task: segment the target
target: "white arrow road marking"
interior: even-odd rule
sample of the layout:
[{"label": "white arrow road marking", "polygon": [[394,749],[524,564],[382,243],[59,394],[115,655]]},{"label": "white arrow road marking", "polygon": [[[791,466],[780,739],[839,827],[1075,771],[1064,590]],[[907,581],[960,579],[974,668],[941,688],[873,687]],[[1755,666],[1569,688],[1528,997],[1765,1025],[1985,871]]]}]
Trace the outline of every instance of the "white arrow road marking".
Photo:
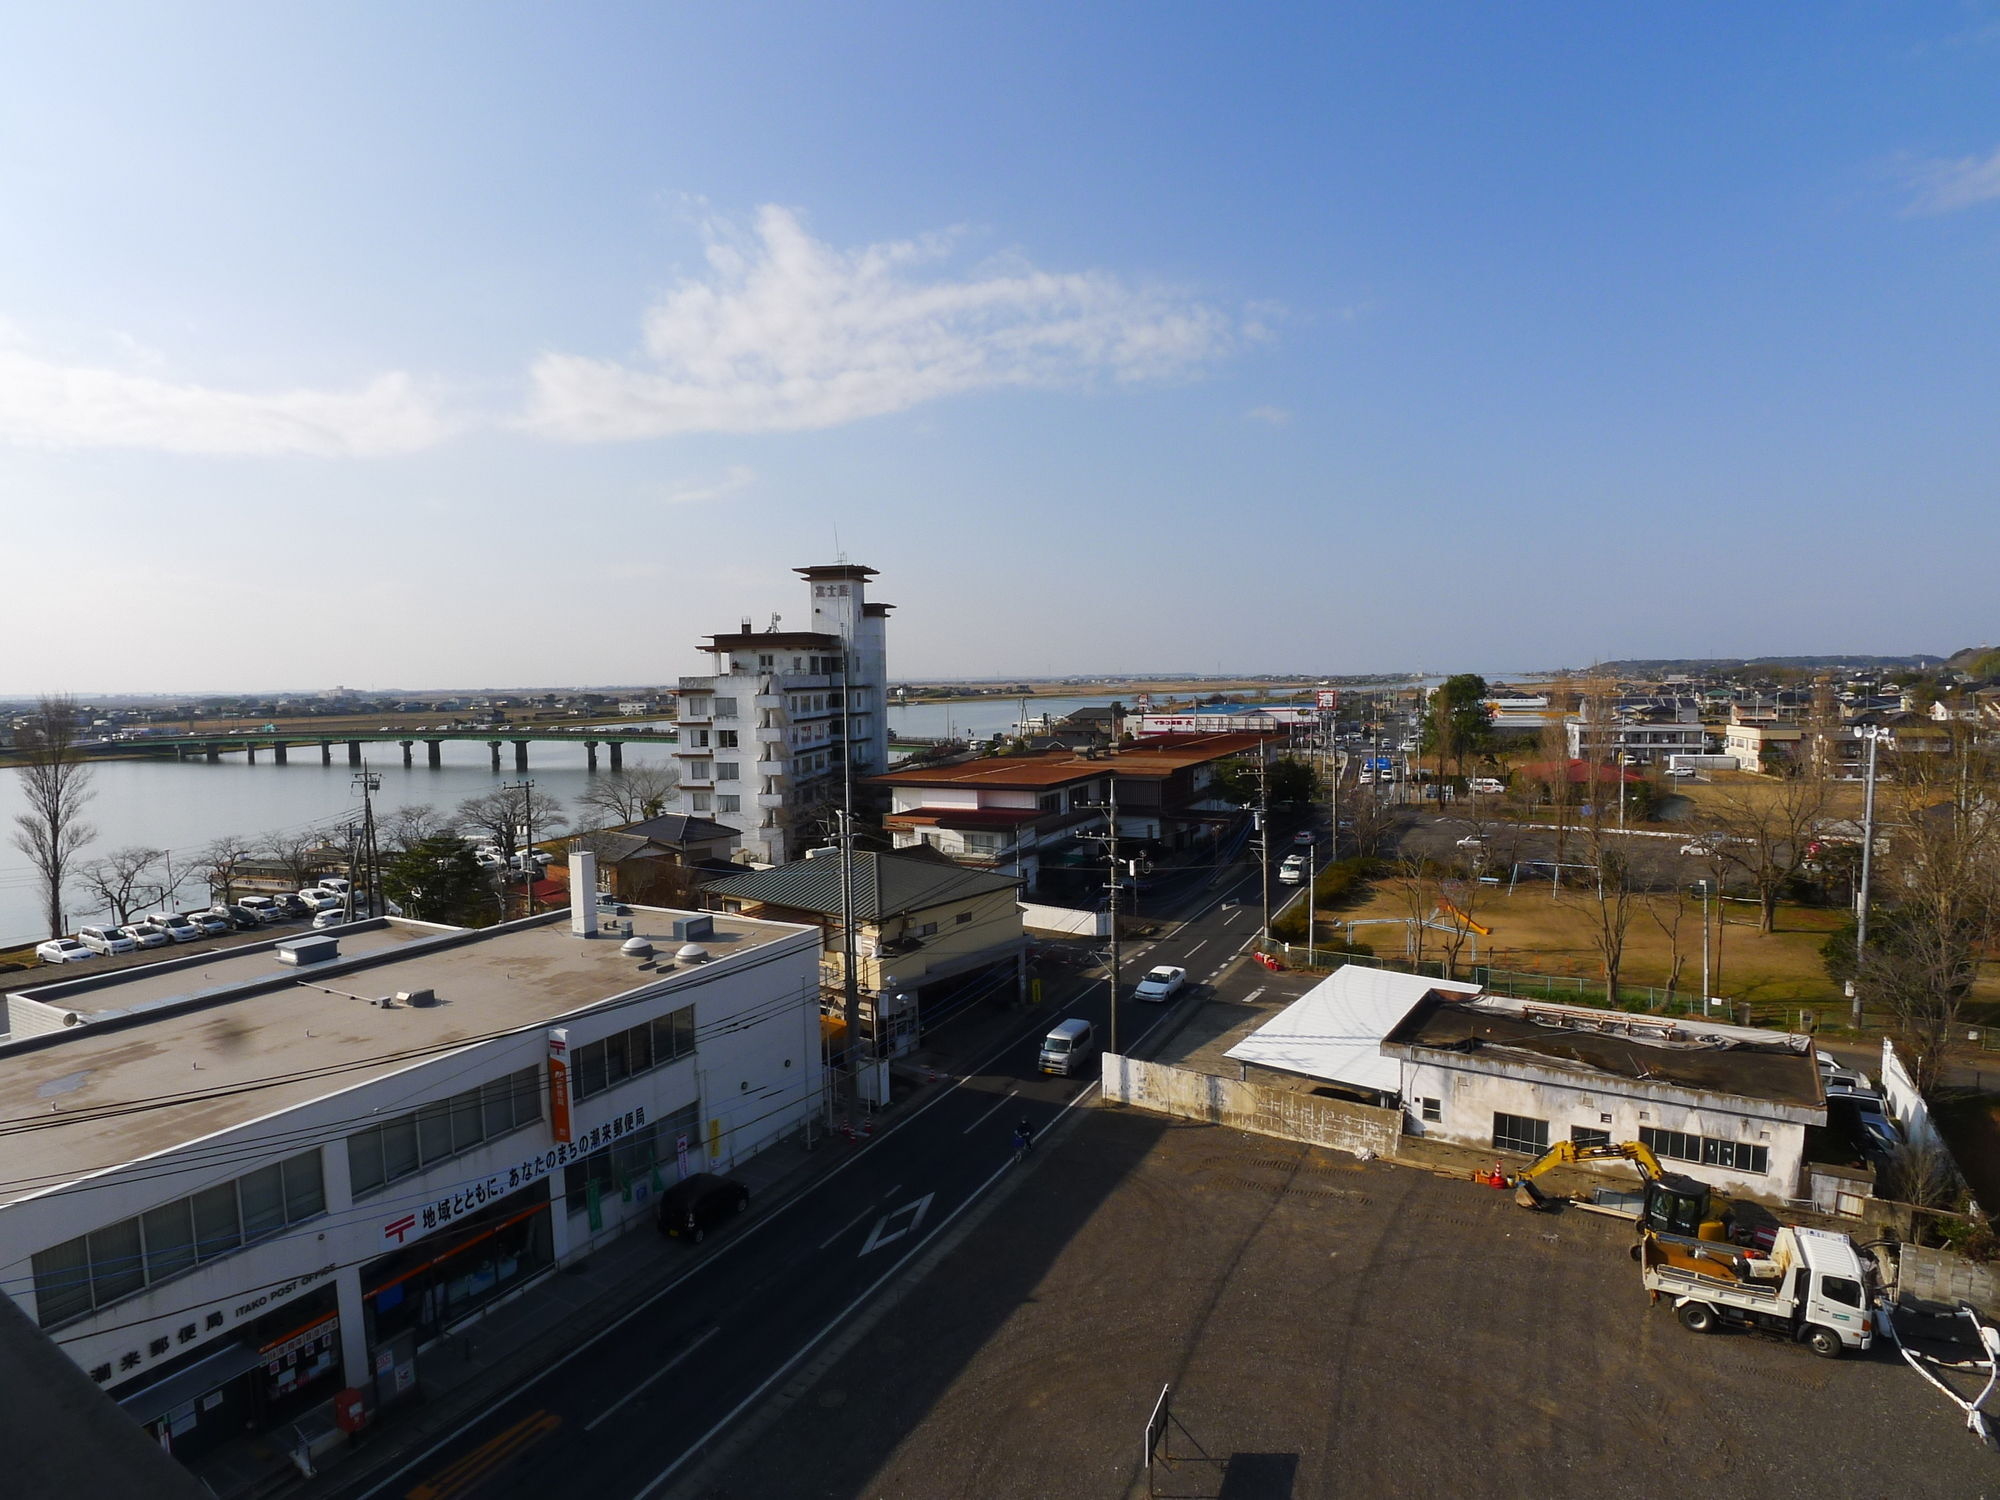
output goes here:
[{"label": "white arrow road marking", "polygon": [[[920,1199],[905,1205],[880,1218],[859,1253],[859,1257],[864,1257],[875,1250],[913,1233],[920,1225],[935,1194],[927,1194]],[[909,1215],[908,1222],[892,1230],[888,1228],[891,1222]]]},{"label": "white arrow road marking", "polygon": [[1259,986],[1243,997],[1241,1003],[1249,1004],[1254,1002],[1265,993],[1265,987]]}]

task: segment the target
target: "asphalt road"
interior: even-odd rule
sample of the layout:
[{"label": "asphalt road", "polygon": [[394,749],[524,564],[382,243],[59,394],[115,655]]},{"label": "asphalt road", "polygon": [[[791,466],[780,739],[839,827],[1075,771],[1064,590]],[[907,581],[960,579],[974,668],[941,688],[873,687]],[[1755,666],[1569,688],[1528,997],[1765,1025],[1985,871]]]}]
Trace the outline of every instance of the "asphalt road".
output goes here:
[{"label": "asphalt road", "polygon": [[[1093,976],[1072,1000],[1040,1009],[985,1065],[921,1105],[838,1169],[785,1203],[752,1212],[695,1249],[664,1241],[661,1254],[687,1256],[689,1269],[582,1355],[517,1387],[447,1438],[340,1492],[344,1500],[466,1500],[470,1497],[586,1494],[620,1500],[657,1495],[851,1319],[888,1290],[919,1251],[1013,1170],[1012,1128],[1025,1117],[1040,1135],[1097,1087],[1095,1059],[1082,1077],[1049,1077],[1036,1071],[1039,1040],[1057,1019],[1082,1014],[1105,1036],[1107,985]],[[1200,876],[1159,897],[1162,919],[1181,916],[1159,940],[1127,947],[1125,993],[1148,966],[1174,963],[1190,972],[1184,995],[1163,1006],[1124,1000],[1119,1004],[1118,1043],[1127,1048],[1187,996],[1214,982],[1255,939],[1258,889],[1254,861],[1212,877]]]}]

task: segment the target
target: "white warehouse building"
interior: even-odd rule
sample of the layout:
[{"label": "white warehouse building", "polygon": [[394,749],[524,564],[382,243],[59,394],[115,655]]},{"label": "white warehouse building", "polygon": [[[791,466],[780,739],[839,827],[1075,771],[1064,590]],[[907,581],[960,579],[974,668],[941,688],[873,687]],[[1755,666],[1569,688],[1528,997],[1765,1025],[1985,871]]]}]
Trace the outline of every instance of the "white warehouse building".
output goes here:
[{"label": "white warehouse building", "polygon": [[162,1444],[186,1458],[243,1429],[272,1430],[353,1387],[372,1405],[412,1395],[418,1349],[612,1235],[647,1222],[654,1195],[692,1169],[722,1169],[800,1126],[821,1102],[817,929],[734,916],[643,908],[598,932],[589,856],[577,855],[571,873],[579,907],[475,932],[390,919],[39,986],[7,995],[13,1040],[0,1049],[0,1111],[13,1137],[0,1190],[0,1278],[24,1312]]}]

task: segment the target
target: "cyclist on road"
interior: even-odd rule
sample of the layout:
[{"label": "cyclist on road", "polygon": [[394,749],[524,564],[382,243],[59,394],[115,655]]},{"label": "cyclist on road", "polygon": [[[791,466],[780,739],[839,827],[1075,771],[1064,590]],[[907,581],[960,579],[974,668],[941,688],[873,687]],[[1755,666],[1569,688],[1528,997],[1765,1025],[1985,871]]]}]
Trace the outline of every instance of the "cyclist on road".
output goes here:
[{"label": "cyclist on road", "polygon": [[1018,1152],[1022,1154],[1031,1154],[1033,1149],[1034,1127],[1030,1120],[1024,1116],[1017,1122],[1014,1133]]}]

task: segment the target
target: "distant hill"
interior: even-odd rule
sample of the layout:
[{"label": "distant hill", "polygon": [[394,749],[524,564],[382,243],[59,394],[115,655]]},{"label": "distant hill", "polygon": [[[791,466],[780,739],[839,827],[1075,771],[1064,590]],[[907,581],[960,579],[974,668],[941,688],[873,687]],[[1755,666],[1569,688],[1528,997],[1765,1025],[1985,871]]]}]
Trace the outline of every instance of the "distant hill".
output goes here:
[{"label": "distant hill", "polygon": [[[1816,672],[1830,670],[1902,671],[1936,669],[1949,661],[1941,652],[1898,656],[1874,655],[1812,655],[1693,659],[1625,659],[1596,664],[1598,669],[1624,676],[1656,676],[1665,674],[1716,675],[1761,669],[1777,669]],[[1961,656],[1988,652],[2000,657],[1992,648],[1978,648]],[[1950,664],[1957,665],[1957,658],[1950,658]]]},{"label": "distant hill", "polygon": [[2000,677],[2000,647],[1982,645],[1957,652],[1949,658],[1948,665],[1976,679],[1989,680]]}]

